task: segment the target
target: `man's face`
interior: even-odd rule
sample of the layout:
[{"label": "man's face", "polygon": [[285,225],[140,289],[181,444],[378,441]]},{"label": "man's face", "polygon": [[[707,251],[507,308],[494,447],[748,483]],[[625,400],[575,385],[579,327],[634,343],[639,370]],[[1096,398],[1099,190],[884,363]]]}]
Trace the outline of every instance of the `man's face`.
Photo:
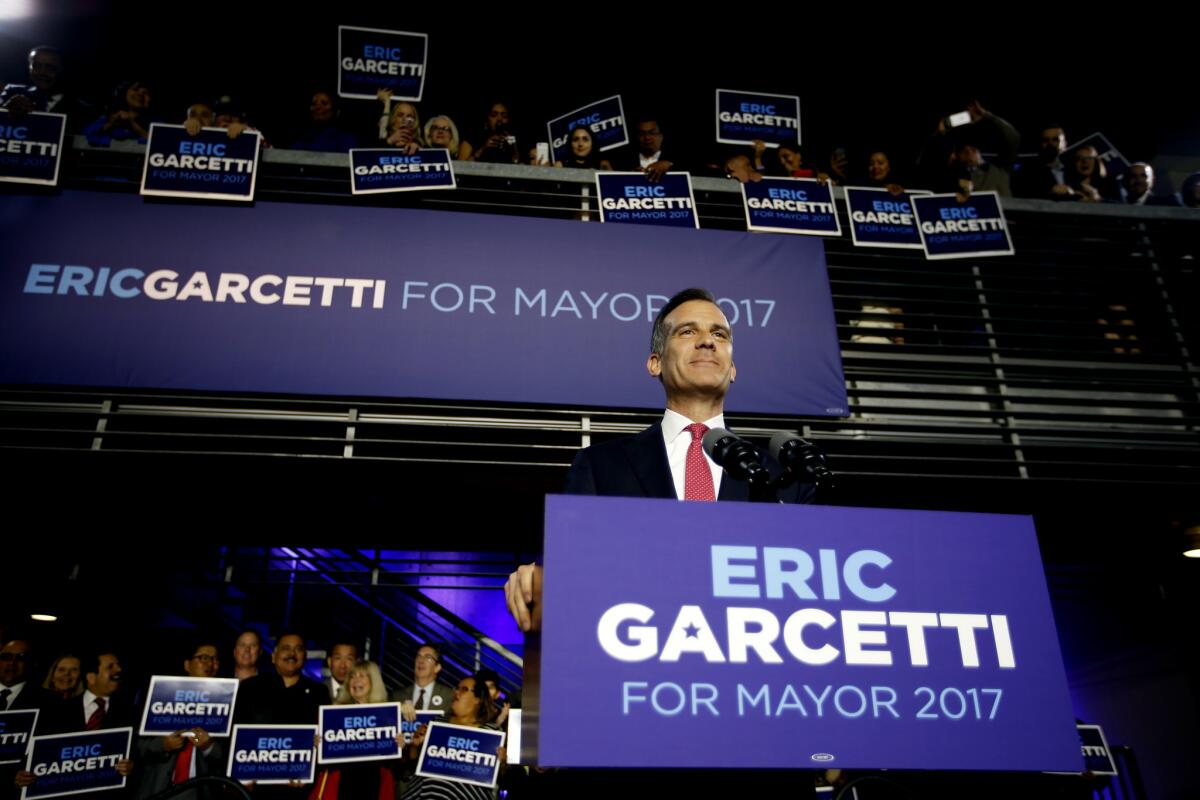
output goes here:
[{"label": "man's face", "polygon": [[30,647],[27,642],[20,640],[13,640],[4,645],[0,650],[0,685],[11,686],[23,682],[25,678],[28,655]]},{"label": "man's face", "polygon": [[189,107],[187,113],[188,119],[195,119],[199,121],[202,127],[214,127],[214,110],[208,105],[204,103],[197,103]]},{"label": "man's face", "polygon": [[663,136],[656,121],[647,121],[637,123],[637,134],[639,149],[642,154],[647,156],[652,155],[660,150],[663,142]]},{"label": "man's face", "polygon": [[414,667],[415,682],[420,685],[426,685],[434,681],[441,670],[441,666],[437,659],[437,654],[432,648],[423,647],[418,650],[415,658]]},{"label": "man's face", "polygon": [[277,673],[284,678],[290,678],[299,675],[303,667],[306,657],[305,642],[297,635],[285,635],[278,642],[273,655],[272,662]]},{"label": "man's face", "polygon": [[202,678],[210,678],[216,676],[219,668],[218,651],[215,645],[203,645],[196,648],[192,657],[184,661],[184,670],[189,677]]},{"label": "man's face", "polygon": [[957,152],[957,160],[964,165],[968,167],[979,167],[982,163],[982,157],[978,148],[973,145],[968,144],[960,147]]},{"label": "man's face", "polygon": [[30,55],[29,64],[29,74],[31,82],[40,90],[45,91],[52,89],[57,84],[63,70],[61,57],[57,53],[45,51],[37,51]]},{"label": "man's face", "polygon": [[1123,178],[1127,192],[1134,197],[1139,197],[1152,188],[1154,179],[1152,170],[1149,166],[1142,164],[1134,164],[1127,170]]},{"label": "man's face", "polygon": [[1039,150],[1044,161],[1051,163],[1057,160],[1066,147],[1066,139],[1063,129],[1055,127],[1043,129]]},{"label": "man's face", "polygon": [[705,300],[690,300],[675,308],[664,320],[667,335],[662,354],[651,354],[646,367],[652,376],[660,377],[668,398],[675,396],[702,395],[724,397],[737,373],[732,358],[732,339],[729,323],[719,307]]},{"label": "man's face", "polygon": [[119,690],[121,677],[121,669],[117,656],[111,653],[101,655],[99,659],[99,667],[97,672],[89,672],[86,676],[87,688],[94,694],[100,697],[107,697]]},{"label": "man's face", "polygon": [[328,658],[328,665],[331,675],[339,684],[345,683],[349,674],[357,659],[357,652],[355,646],[348,644],[337,644],[333,648]]},{"label": "man's face", "polygon": [[234,654],[235,664],[240,667],[252,667],[256,665],[261,655],[261,644],[257,635],[247,632],[239,636],[235,643]]}]

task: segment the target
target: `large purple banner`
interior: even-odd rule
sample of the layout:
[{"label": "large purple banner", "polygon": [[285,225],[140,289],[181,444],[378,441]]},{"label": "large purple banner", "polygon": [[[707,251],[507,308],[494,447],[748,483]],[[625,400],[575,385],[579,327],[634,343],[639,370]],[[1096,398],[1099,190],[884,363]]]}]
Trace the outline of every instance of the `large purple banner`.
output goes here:
[{"label": "large purple banner", "polygon": [[257,202],[252,208],[154,203],[122,194],[66,192],[56,197],[6,197],[0,218],[0,382],[443,399],[655,408],[662,403],[661,387],[644,371],[653,316],[672,292],[703,285],[716,293],[734,331],[738,381],[726,405],[731,411],[843,416],[847,405],[822,243],[797,237],[624,226],[413,210]]},{"label": "large purple banner", "polygon": [[551,766],[694,767],[814,767],[1081,771],[1080,749],[1034,530],[1028,517],[856,508],[551,496],[546,499],[544,610],[536,704],[538,763]]}]

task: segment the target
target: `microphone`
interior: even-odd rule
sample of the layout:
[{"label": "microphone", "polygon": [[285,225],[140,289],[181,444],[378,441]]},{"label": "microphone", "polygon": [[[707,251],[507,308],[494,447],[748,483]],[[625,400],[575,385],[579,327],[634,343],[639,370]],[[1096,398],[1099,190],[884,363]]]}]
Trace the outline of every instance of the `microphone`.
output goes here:
[{"label": "microphone", "polygon": [[778,431],[772,437],[769,444],[769,451],[772,457],[789,472],[801,477],[806,474],[820,485],[833,487],[836,477],[826,464],[823,453],[812,443],[789,431]]},{"label": "microphone", "polygon": [[757,485],[762,485],[770,482],[770,475],[762,463],[761,454],[754,445],[722,428],[709,429],[702,439],[703,448],[710,458],[729,473],[731,477]]}]

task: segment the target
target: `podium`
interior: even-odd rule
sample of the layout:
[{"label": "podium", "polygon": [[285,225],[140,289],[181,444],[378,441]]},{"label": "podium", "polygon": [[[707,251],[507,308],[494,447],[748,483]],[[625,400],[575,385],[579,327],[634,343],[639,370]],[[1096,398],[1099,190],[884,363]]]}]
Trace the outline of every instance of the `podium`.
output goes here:
[{"label": "podium", "polygon": [[1082,758],[1032,519],[1024,516],[746,503],[689,503],[651,499],[551,496],[546,499],[542,631],[527,638],[522,761],[555,767],[947,769],[1081,772]]}]

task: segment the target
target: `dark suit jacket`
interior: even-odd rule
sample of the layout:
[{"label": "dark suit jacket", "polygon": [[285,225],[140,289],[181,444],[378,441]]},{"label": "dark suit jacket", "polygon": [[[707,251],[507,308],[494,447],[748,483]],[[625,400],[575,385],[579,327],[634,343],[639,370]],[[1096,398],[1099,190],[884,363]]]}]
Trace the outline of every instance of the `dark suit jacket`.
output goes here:
[{"label": "dark suit jacket", "polygon": [[[656,423],[636,435],[594,445],[578,452],[566,479],[565,494],[576,494],[677,499],[660,424]],[[727,473],[722,477],[718,501],[751,501],[750,485],[745,481],[736,480]],[[816,488],[811,484],[795,483],[779,491],[776,499],[789,503],[812,503]]]},{"label": "dark suit jacket", "polygon": [[[450,706],[454,699],[454,688],[435,682],[428,700],[428,708],[423,710],[442,711],[445,717],[449,717],[451,713]],[[400,687],[392,693],[392,701],[401,703],[411,700],[414,684],[411,683]],[[440,701],[434,699],[440,697]]]},{"label": "dark suit jacket", "polygon": [[[86,721],[84,714],[84,694],[63,701],[53,708],[46,709],[46,724],[42,725],[39,720],[39,734],[50,734],[80,732],[85,731]],[[108,697],[106,705],[106,712],[100,729],[111,729],[125,727],[136,727],[137,723],[133,709],[119,700]]]}]

